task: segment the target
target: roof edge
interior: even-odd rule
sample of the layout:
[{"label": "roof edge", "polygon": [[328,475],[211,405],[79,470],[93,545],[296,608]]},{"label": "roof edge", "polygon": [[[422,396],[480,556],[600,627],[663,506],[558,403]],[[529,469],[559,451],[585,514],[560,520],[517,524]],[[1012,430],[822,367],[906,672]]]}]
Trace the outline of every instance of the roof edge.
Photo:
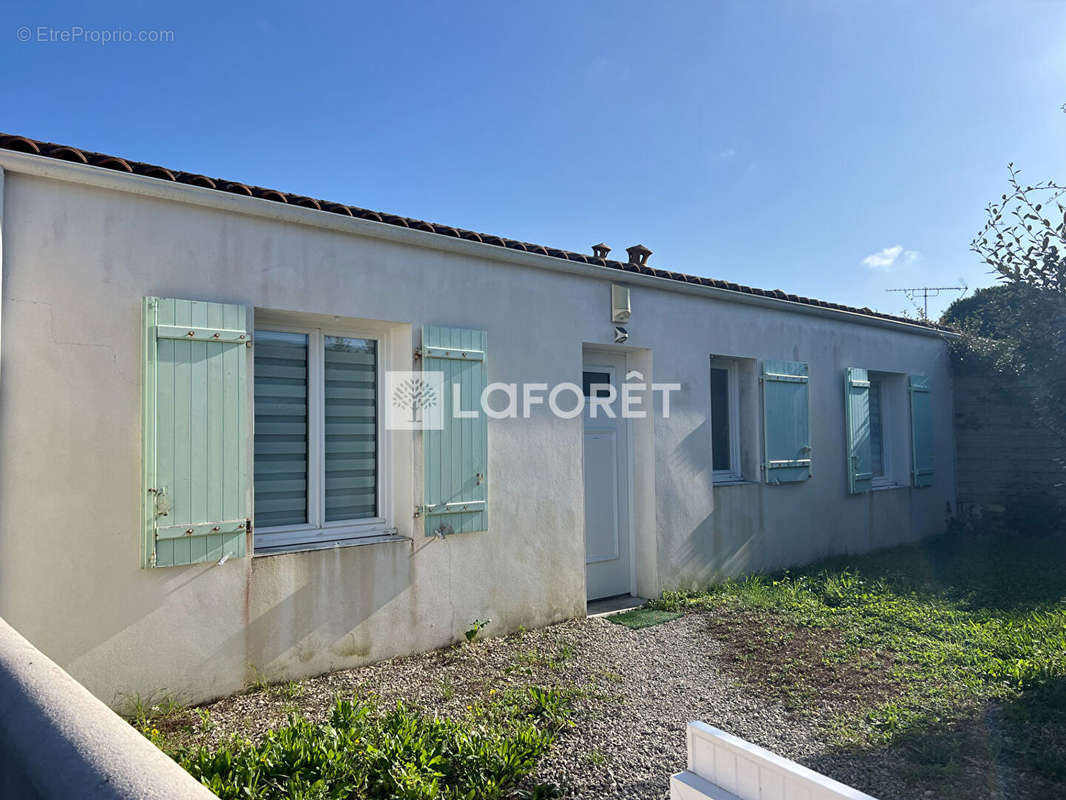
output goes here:
[{"label": "roof edge", "polygon": [[620,269],[594,263],[586,263],[530,251],[347,215],[266,198],[219,190],[208,186],[174,181],[86,163],[0,148],[0,170],[80,184],[335,231],[391,241],[495,261],[711,298],[910,333],[951,339],[958,334],[931,325],[847,308],[816,305],[767,294],[757,294],[657,275]]}]

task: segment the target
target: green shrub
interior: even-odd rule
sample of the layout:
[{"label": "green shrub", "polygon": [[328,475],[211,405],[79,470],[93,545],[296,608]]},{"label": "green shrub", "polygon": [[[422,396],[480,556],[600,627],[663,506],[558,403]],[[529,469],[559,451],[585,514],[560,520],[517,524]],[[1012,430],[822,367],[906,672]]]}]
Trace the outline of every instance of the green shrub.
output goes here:
[{"label": "green shrub", "polygon": [[487,707],[471,707],[469,716],[456,720],[429,717],[400,704],[385,712],[372,701],[337,700],[328,722],[316,724],[298,715],[291,715],[286,725],[268,732],[259,743],[235,738],[215,750],[204,747],[184,747],[170,753],[183,767],[223,800],[241,798],[245,800],[329,800],[345,798],[397,798],[401,800],[458,800],[462,798],[500,798],[531,770],[568,718],[569,704],[565,696],[554,690],[529,687],[526,696],[517,695]]}]

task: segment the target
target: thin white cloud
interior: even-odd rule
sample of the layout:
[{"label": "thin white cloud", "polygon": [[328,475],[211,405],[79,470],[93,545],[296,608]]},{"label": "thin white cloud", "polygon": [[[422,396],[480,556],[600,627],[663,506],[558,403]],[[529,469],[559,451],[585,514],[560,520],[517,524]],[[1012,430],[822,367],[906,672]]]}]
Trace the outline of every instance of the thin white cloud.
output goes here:
[{"label": "thin white cloud", "polygon": [[862,264],[871,269],[879,269],[887,271],[900,264],[913,262],[920,257],[920,252],[913,250],[906,250],[899,244],[885,248],[869,255],[862,259]]},{"label": "thin white cloud", "polygon": [[718,158],[725,160],[731,159],[736,156],[737,152],[734,148],[728,148],[721,150],[718,154]]}]

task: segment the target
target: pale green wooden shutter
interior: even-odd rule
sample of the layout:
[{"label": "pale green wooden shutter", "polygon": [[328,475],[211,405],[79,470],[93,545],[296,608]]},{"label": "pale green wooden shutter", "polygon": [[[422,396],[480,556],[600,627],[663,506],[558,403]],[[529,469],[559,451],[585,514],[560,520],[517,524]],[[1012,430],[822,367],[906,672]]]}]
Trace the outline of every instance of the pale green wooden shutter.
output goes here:
[{"label": "pale green wooden shutter", "polygon": [[144,299],[144,507],[142,562],[144,566],[175,566],[240,557],[246,553],[248,474],[247,453],[249,417],[246,385],[249,335],[244,306],[159,298]]},{"label": "pale green wooden shutter", "polygon": [[[442,372],[444,377],[442,397],[443,429],[424,431],[424,531],[427,536],[488,530],[487,499],[488,477],[487,418],[480,408],[480,398],[486,383],[486,331],[426,326],[422,333],[422,363],[424,372]],[[453,411],[453,386],[460,386],[461,410],[478,412],[475,418],[457,418]]]},{"label": "pale green wooden shutter", "polygon": [[870,491],[872,483],[872,464],[870,383],[867,370],[859,368],[846,368],[845,373],[845,417],[846,421],[848,490],[851,495]]},{"label": "pale green wooden shutter", "polygon": [[927,377],[918,375],[909,375],[910,414],[911,421],[912,485],[918,488],[932,486],[934,472],[933,465],[933,424],[930,391]]},{"label": "pale green wooden shutter", "polygon": [[803,362],[770,360],[764,362],[762,374],[764,422],[764,477],[767,484],[803,481],[810,478],[812,449],[810,443],[808,365]]}]

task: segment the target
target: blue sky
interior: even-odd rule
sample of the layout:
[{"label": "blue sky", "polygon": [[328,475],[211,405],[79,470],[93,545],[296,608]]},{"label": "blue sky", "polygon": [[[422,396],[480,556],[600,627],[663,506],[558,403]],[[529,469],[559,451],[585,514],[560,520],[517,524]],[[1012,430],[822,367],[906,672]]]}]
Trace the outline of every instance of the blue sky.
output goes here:
[{"label": "blue sky", "polygon": [[[110,5],[5,3],[0,13],[1,130],[578,251],[603,240],[624,258],[624,247],[640,241],[655,251],[649,264],[893,312],[907,308],[906,298],[883,291],[890,287],[992,283],[967,247],[988,203],[1005,189],[1007,161],[1014,161],[1030,179],[1065,178],[1066,5],[1057,3],[733,2],[495,2],[256,4],[243,9],[223,4]],[[73,29],[172,30],[173,42],[162,44],[37,41]],[[18,41],[22,25],[33,32],[29,42]]]}]

